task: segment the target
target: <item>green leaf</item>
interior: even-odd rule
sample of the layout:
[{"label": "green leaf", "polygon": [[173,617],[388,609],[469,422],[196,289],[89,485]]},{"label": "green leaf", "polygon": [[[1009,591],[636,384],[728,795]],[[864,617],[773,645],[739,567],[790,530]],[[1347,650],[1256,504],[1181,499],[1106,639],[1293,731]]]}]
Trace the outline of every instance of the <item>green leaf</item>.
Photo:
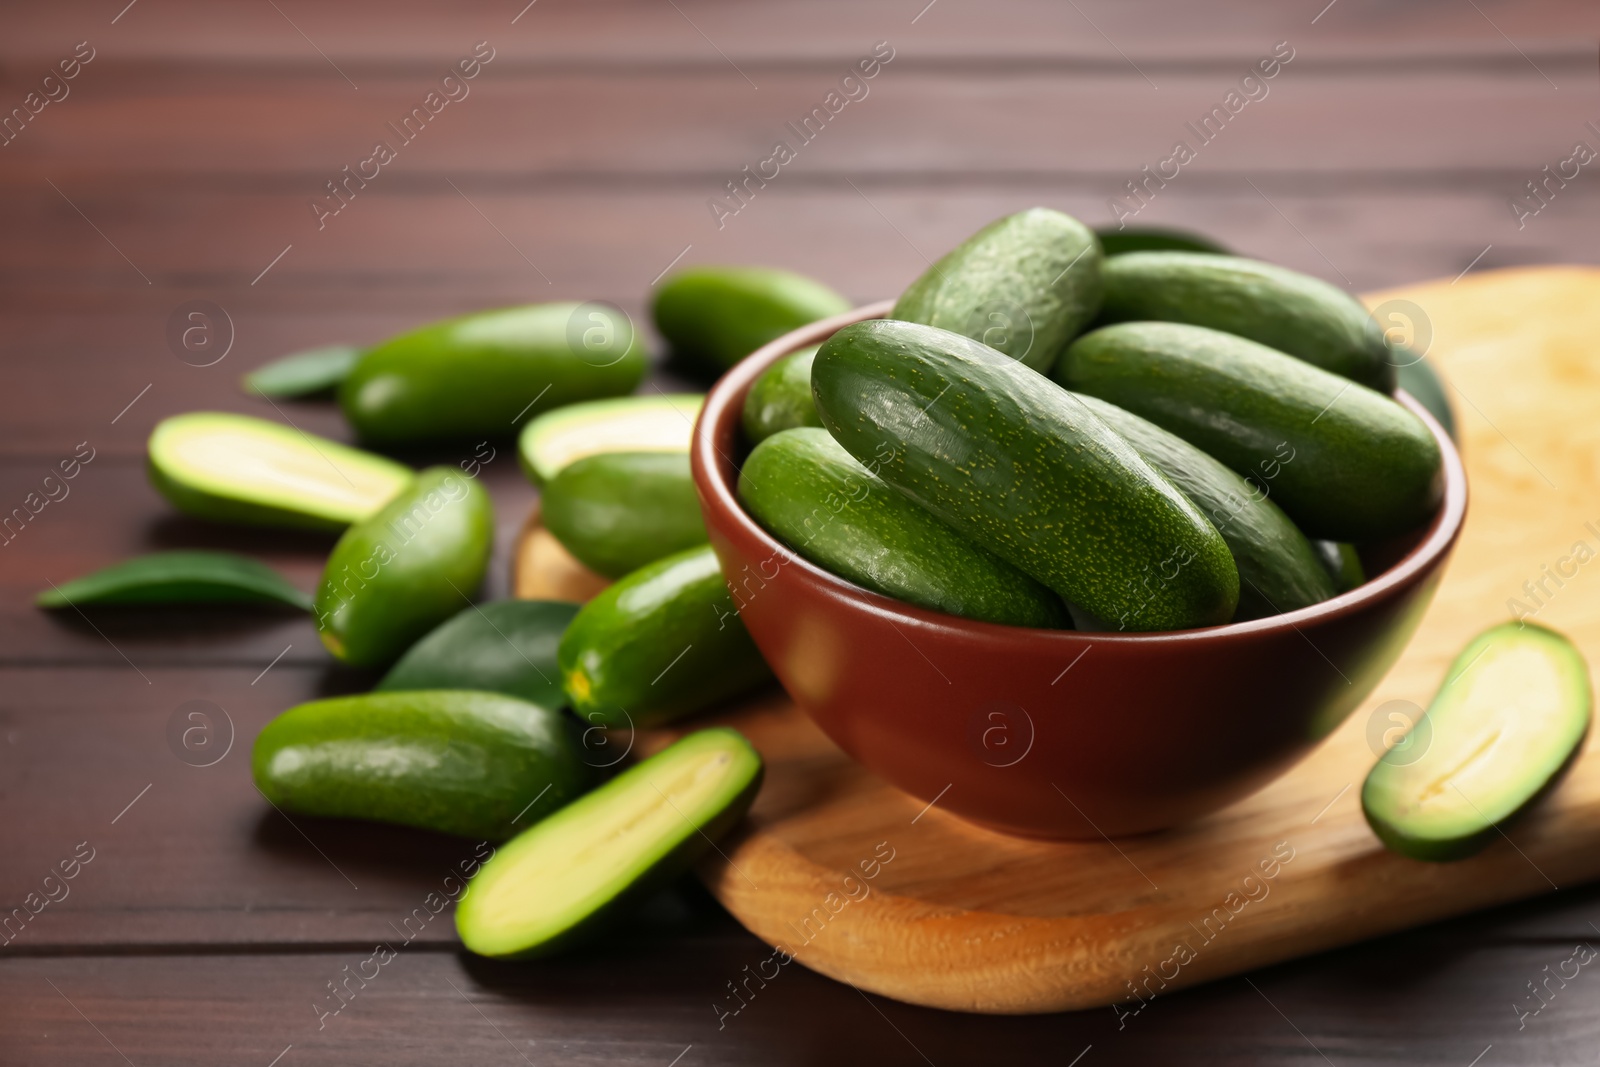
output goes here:
[{"label": "green leaf", "polygon": [[247,392],[270,397],[301,397],[329,391],[339,385],[351,371],[365,349],[347,345],[332,345],[294,353],[269,363],[245,375],[241,383]]},{"label": "green leaf", "polygon": [[197,603],[280,604],[309,612],[312,598],[270,567],[254,559],[220,551],[170,551],[148,555],[116,564],[40,593],[34,602],[40,607],[59,608],[108,604],[174,604]]}]

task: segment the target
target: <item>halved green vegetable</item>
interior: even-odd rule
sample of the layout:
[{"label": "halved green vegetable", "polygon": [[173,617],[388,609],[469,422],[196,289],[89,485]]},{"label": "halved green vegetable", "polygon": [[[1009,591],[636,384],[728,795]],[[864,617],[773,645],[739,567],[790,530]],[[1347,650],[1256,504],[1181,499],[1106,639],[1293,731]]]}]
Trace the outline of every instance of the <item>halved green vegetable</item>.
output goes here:
[{"label": "halved green vegetable", "polygon": [[605,577],[618,578],[655,560],[706,542],[707,535],[687,453],[619,452],[589,456],[571,463],[544,487],[540,517],[548,531],[582,563]]},{"label": "halved green vegetable", "polygon": [[721,726],[693,733],[547,818],[501,847],[473,878],[456,911],[456,927],[464,946],[476,954],[493,957],[526,957],[551,953],[602,927],[604,923],[687,869],[743,817],[759,789],[764,767],[759,754],[741,734]]},{"label": "halved green vegetable", "polygon": [[666,394],[592,401],[568,405],[540,415],[526,423],[519,437],[519,458],[524,472],[536,487],[549,483],[563,467],[589,455],[612,452],[688,452],[692,430],[704,398],[701,394]]},{"label": "halved green vegetable", "polygon": [[345,531],[330,556],[314,601],[320,638],[335,658],[358,666],[377,666],[390,663],[420,638],[468,604],[485,574],[494,534],[493,508],[483,486],[451,467],[434,467],[419,473],[413,486],[367,520]]},{"label": "halved green vegetable", "polygon": [[315,701],[289,709],[268,724],[255,739],[251,774],[265,797],[283,810],[318,816],[376,820],[493,841],[508,838],[581,795],[594,780],[572,728],[559,712],[520,700],[486,692],[422,691],[358,695]]},{"label": "halved green vegetable", "polygon": [[113,565],[41,592],[34,601],[39,607],[56,608],[100,604],[171,604],[194,603],[277,604],[310,611],[312,598],[266,564],[247,557],[222,551],[179,550],[152,554]]},{"label": "halved green vegetable", "polygon": [[413,471],[388,459],[269,421],[241,415],[213,412],[195,412],[167,418],[156,426],[148,442],[149,476],[154,486],[179,510],[207,519],[248,524],[338,529],[371,516],[412,482]]},{"label": "halved green vegetable", "polygon": [[1227,255],[1231,254],[1227,248],[1200,233],[1181,229],[1161,227],[1127,226],[1122,228],[1110,227],[1098,228],[1095,232],[1101,243],[1104,255],[1108,257],[1142,251],[1179,251]]},{"label": "halved green vegetable", "polygon": [[794,329],[848,310],[852,306],[846,298],[817,280],[789,271],[769,268],[704,266],[684,269],[669,275],[656,291],[652,311],[657,328],[670,345],[673,357],[701,370],[720,374],[761,346]]},{"label": "halved green vegetable", "polygon": [[705,545],[651,563],[606,588],[581,609],[563,637],[558,654],[569,704],[585,722],[598,726],[619,727],[655,725],[708,707],[719,701],[755,687],[772,676],[741,620],[712,547]]},{"label": "halved green vegetable", "polygon": [[1505,623],[1482,633],[1460,653],[1425,715],[1406,734],[1419,742],[1392,747],[1368,775],[1362,793],[1363,810],[1371,827],[1388,848],[1416,859],[1438,861],[1461,859],[1479,851],[1498,837],[1498,828],[1546,791],[1575,754],[1590,724],[1592,689],[1586,661],[1564,635],[1530,623]]},{"label": "halved green vegetable", "polygon": [[556,653],[562,635],[580,606],[562,601],[528,600],[504,600],[466,607],[414,644],[375,687],[377,691],[449,689],[494,691],[552,708],[565,704]]},{"label": "halved green vegetable", "polygon": [[811,393],[810,380],[811,370],[818,346],[813,346],[787,356],[773,364],[751,386],[742,409],[742,426],[750,443],[757,443],[783,430],[800,427],[818,427],[822,425]]},{"label": "halved green vegetable", "polygon": [[269,397],[294,398],[331,391],[346,378],[365,350],[351,345],[333,345],[298,352],[268,363],[245,375],[241,382],[247,392]]}]

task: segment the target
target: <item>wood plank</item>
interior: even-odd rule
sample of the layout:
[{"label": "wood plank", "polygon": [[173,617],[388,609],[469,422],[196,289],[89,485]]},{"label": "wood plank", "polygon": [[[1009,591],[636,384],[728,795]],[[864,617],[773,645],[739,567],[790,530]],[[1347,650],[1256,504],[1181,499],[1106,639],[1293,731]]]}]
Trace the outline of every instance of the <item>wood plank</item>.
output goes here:
[{"label": "wood plank", "polygon": [[[658,921],[627,944],[547,963],[497,964],[419,947],[403,948],[363,987],[349,980],[354,996],[337,1016],[320,1017],[335,1001],[325,985],[361,968],[372,946],[301,955],[175,955],[9,960],[0,957],[0,1057],[7,1062],[94,1066],[119,1062],[194,1067],[226,1062],[265,1065],[281,1054],[283,1067],[380,1062],[398,1067],[453,1062],[559,1065],[679,1064],[970,1063],[1065,1064],[1086,1051],[1082,1064],[1351,1064],[1462,1067],[1494,1046],[1482,1063],[1581,1063],[1591,1052],[1600,985],[1581,980],[1549,985],[1548,1003],[1520,1029],[1513,1005],[1535,1003],[1525,983],[1542,980],[1573,955],[1572,943],[1444,946],[1419,933],[1160,998],[1138,1016],[1120,1019],[1110,1010],[1018,1018],[960,1016],[870,997],[790,965],[763,986],[751,973],[773,973],[765,946],[721,921],[692,914]],[[727,985],[743,981],[745,1005],[736,1016],[718,1014],[738,1005]]]},{"label": "wood plank", "polygon": [[[1123,52],[1142,63],[1253,55],[1260,41],[1292,36],[1313,39],[1333,54],[1357,57],[1472,51],[1490,55],[1514,53],[1501,31],[1534,55],[1563,43],[1590,53],[1598,22],[1592,9],[1571,0],[1478,0],[1478,8],[1437,0],[1397,6],[1380,0],[1345,0],[1319,18],[1326,1],[1280,5],[1269,14],[1251,0],[1225,0],[1201,5],[1083,0],[1077,10],[1045,0],[1011,0],[981,6],[865,3],[831,0],[782,5],[695,1],[679,5],[683,13],[642,0],[606,4],[603,19],[584,5],[539,5],[521,15],[524,3],[483,0],[437,8],[415,0],[401,4],[366,2],[319,6],[299,1],[281,5],[288,19],[258,5],[167,4],[138,6],[112,24],[109,14],[30,8],[9,14],[5,55],[49,60],[87,34],[96,34],[120,54],[158,60],[260,61],[325,66],[297,27],[338,63],[441,63],[453,57],[454,42],[490,39],[508,54],[543,61],[638,63],[667,60],[720,64],[719,50],[738,62],[834,58],[886,37],[916,41],[933,54],[1013,59],[1018,53],[1118,62]],[[329,83],[350,90],[331,69]]]}]

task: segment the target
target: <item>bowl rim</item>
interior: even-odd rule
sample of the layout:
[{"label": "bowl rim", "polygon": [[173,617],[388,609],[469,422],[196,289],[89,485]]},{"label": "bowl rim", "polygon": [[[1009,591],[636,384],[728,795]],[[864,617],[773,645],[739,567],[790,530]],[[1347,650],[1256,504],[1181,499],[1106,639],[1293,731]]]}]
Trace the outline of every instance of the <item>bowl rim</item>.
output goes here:
[{"label": "bowl rim", "polygon": [[731,421],[734,435],[741,431],[744,398],[758,376],[779,359],[825,340],[843,326],[887,316],[895,303],[886,299],[804,326],[765,344],[732,367],[707,393],[691,439],[691,468],[703,505],[733,525],[741,535],[767,549],[832,594],[855,601],[873,613],[914,627],[992,638],[1047,640],[1069,645],[1109,642],[1117,644],[1156,644],[1299,632],[1303,627],[1352,617],[1414,584],[1441,563],[1462,532],[1469,490],[1458,448],[1430,413],[1402,389],[1393,398],[1421,419],[1440,447],[1444,480],[1443,501],[1418,543],[1387,569],[1352,590],[1301,609],[1259,619],[1183,630],[1129,633],[1023,627],[975,620],[927,609],[863,588],[818,566],[771,535],[748,514],[738,500],[735,485],[738,466],[717,445],[718,432]]}]

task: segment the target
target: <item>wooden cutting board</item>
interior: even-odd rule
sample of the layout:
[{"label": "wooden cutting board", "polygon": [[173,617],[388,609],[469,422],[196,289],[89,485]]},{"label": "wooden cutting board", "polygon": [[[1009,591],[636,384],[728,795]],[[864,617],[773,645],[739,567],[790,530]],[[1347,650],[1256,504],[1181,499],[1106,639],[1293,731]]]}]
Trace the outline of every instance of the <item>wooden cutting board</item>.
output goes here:
[{"label": "wooden cutting board", "polygon": [[[734,1013],[794,961],[865,990],[922,1005],[977,1012],[1022,1013],[1116,1005],[1130,1013],[1163,992],[1600,877],[1600,741],[1592,731],[1580,760],[1551,796],[1481,855],[1454,865],[1429,865],[1387,853],[1370,833],[1359,808],[1360,785],[1399,715],[1427,705],[1457,651],[1476,633],[1523,606],[1540,622],[1563,631],[1600,667],[1600,565],[1579,565],[1572,553],[1580,541],[1600,557],[1600,269],[1551,267],[1489,272],[1370,296],[1396,327],[1408,318],[1432,335],[1429,355],[1449,378],[1472,495],[1465,532],[1437,597],[1410,648],[1364,706],[1303,763],[1259,793],[1192,826],[1152,835],[1095,843],[1051,843],[1007,837],[975,827],[894,789],[852,762],[779,693],[715,717],[744,731],[768,760],[767,781],[747,823],[700,871],[711,891],[745,926],[776,949],[733,976],[721,1012]],[[532,522],[517,552],[518,595],[587,597],[602,586]]]}]

